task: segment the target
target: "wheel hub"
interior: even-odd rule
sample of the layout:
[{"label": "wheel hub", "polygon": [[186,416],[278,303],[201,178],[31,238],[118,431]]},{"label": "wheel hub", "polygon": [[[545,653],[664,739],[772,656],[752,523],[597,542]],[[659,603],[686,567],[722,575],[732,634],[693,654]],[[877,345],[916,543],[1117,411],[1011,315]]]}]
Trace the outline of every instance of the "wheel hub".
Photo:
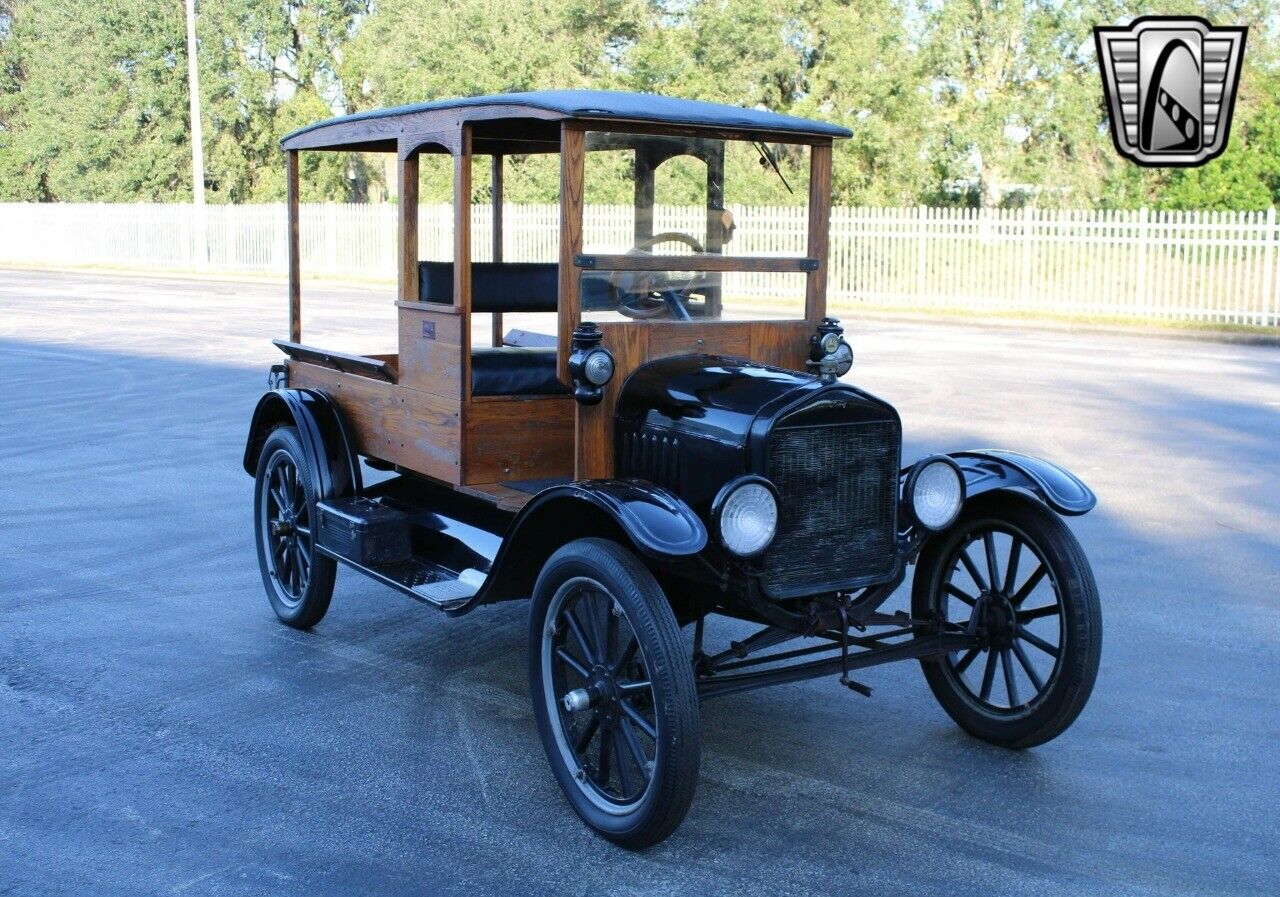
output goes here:
[{"label": "wheel hub", "polygon": [[592,670],[588,691],[592,696],[592,705],[601,716],[608,720],[614,720],[619,712],[621,694],[617,687],[617,681],[611,668],[602,664],[597,664]]},{"label": "wheel hub", "polygon": [[982,594],[982,621],[991,645],[996,648],[1007,648],[1012,644],[1016,636],[1017,626],[1016,612],[1007,596],[997,592]]}]

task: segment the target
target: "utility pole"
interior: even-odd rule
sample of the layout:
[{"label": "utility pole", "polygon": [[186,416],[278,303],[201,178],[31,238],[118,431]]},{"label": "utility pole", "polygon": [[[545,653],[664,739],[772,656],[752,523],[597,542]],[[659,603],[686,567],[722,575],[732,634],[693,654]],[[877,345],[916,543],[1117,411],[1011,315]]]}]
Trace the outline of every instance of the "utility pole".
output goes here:
[{"label": "utility pole", "polygon": [[194,202],[197,207],[202,207],[205,201],[204,190],[204,170],[197,56],[197,48],[195,28],[195,0],[186,0],[186,18],[190,117],[192,160],[192,171]]}]

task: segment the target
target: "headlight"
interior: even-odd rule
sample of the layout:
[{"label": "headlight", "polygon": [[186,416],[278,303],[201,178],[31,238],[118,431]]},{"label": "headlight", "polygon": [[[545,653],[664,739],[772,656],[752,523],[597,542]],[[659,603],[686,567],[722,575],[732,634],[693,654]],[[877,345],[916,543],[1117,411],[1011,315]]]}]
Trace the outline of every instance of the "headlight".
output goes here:
[{"label": "headlight", "polygon": [[824,355],[830,355],[835,353],[838,349],[841,343],[840,334],[836,332],[828,332],[823,335],[820,343],[820,347]]},{"label": "headlight", "polygon": [[583,363],[582,369],[584,378],[594,386],[603,386],[612,378],[614,371],[614,361],[610,353],[604,349],[596,349],[589,353]]},{"label": "headlight", "polygon": [[965,500],[965,492],[963,476],[957,465],[951,459],[944,456],[935,456],[918,462],[908,477],[905,489],[905,498],[909,503],[916,521],[927,530],[938,531],[945,529],[955,521]]},{"label": "headlight", "polygon": [[726,549],[738,556],[749,557],[760,553],[770,544],[776,534],[778,515],[776,497],[768,481],[760,477],[750,476],[734,480],[723,488],[713,504],[713,513],[718,527],[720,539]]}]

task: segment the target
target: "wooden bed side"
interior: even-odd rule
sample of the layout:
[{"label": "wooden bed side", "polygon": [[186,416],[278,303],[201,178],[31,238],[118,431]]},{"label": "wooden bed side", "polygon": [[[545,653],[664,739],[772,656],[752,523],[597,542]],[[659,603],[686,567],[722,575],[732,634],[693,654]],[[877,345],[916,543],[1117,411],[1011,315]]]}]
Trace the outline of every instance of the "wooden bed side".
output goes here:
[{"label": "wooden bed side", "polygon": [[399,381],[403,386],[460,402],[463,396],[463,334],[465,318],[452,306],[433,303],[401,301],[397,303],[398,313]]},{"label": "wooden bed side", "polygon": [[459,402],[396,384],[305,363],[289,361],[289,383],[294,386],[322,390],[334,400],[348,425],[359,453],[418,472],[450,484],[461,482],[460,470],[461,416]]},{"label": "wooden bed side", "polygon": [[575,402],[570,395],[556,396],[502,397],[475,399],[465,406],[463,436],[464,452],[462,481],[467,484],[499,483],[504,481],[568,477],[574,474],[574,426]]}]

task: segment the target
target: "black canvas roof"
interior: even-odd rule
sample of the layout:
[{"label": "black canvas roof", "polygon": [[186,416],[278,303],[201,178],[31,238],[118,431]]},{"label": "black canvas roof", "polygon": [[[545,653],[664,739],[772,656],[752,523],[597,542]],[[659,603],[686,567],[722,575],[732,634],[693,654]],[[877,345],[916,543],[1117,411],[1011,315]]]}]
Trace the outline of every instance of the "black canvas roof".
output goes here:
[{"label": "black canvas roof", "polygon": [[850,130],[838,125],[760,110],[715,103],[645,94],[595,90],[557,90],[514,93],[438,100],[362,112],[318,122],[296,130],[282,139],[282,147],[293,148],[314,143],[298,139],[317,130],[348,131],[343,126],[447,110],[477,110],[476,118],[493,118],[482,113],[490,107],[507,107],[511,118],[519,118],[521,109],[563,119],[620,120],[834,138],[851,137]]}]

